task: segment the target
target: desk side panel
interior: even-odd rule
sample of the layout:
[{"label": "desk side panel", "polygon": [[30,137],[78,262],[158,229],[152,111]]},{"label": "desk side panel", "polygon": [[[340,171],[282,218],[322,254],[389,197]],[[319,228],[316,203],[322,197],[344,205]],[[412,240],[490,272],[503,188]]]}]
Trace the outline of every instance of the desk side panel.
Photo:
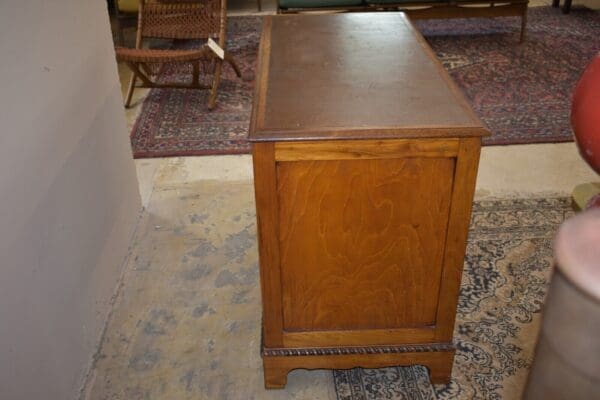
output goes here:
[{"label": "desk side panel", "polygon": [[277,163],[277,187],[279,210],[281,289],[283,312],[283,326],[286,331],[320,331],[409,328],[423,328],[435,325],[454,171],[454,158],[429,158],[403,158],[282,162]]}]

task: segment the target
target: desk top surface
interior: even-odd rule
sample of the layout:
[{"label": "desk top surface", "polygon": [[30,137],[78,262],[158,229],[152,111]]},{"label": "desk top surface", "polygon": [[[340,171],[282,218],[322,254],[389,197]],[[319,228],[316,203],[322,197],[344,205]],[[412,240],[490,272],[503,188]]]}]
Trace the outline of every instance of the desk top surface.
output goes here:
[{"label": "desk top surface", "polygon": [[434,137],[483,136],[488,133],[422,37],[402,12],[369,12],[322,15],[279,15],[266,17],[263,26],[249,139],[253,141],[403,138]]}]

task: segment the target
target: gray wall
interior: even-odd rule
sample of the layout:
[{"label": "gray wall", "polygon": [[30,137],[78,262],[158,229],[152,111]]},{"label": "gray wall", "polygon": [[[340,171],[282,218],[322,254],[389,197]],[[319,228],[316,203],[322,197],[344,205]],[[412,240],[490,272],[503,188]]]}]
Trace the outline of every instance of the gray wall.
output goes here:
[{"label": "gray wall", "polygon": [[134,163],[131,157],[107,15],[105,0],[0,0],[0,400],[71,399],[76,398],[97,345],[121,271],[140,209],[140,202]]}]

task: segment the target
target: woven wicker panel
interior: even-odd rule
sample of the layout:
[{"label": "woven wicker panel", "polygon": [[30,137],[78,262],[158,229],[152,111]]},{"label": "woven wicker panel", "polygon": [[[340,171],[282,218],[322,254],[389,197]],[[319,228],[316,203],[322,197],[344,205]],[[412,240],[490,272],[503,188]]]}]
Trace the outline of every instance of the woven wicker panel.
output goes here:
[{"label": "woven wicker panel", "polygon": [[185,1],[173,2],[166,0],[148,0],[143,8],[143,19],[142,36],[147,37],[181,39],[191,39],[218,38],[220,29],[221,9],[222,5],[220,0],[191,1]]},{"label": "woven wicker panel", "polygon": [[157,2],[162,3],[170,4],[183,3],[202,3],[205,1],[203,0],[156,0]]},{"label": "woven wicker panel", "polygon": [[116,47],[117,60],[121,61],[130,62],[153,63],[181,62],[198,60],[204,58],[210,58],[213,53],[205,45],[201,48],[196,50],[181,50],[159,49],[139,49]]}]

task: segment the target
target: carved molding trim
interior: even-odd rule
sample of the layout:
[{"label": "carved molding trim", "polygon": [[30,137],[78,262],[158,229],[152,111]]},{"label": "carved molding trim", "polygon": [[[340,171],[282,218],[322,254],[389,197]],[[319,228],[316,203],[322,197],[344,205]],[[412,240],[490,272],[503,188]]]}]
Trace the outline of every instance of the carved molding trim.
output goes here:
[{"label": "carved molding trim", "polygon": [[346,355],[384,354],[395,353],[435,352],[442,352],[453,351],[455,348],[452,343],[433,343],[429,344],[418,344],[390,346],[348,347],[309,348],[262,348],[262,355],[267,357],[280,356],[323,356]]}]

